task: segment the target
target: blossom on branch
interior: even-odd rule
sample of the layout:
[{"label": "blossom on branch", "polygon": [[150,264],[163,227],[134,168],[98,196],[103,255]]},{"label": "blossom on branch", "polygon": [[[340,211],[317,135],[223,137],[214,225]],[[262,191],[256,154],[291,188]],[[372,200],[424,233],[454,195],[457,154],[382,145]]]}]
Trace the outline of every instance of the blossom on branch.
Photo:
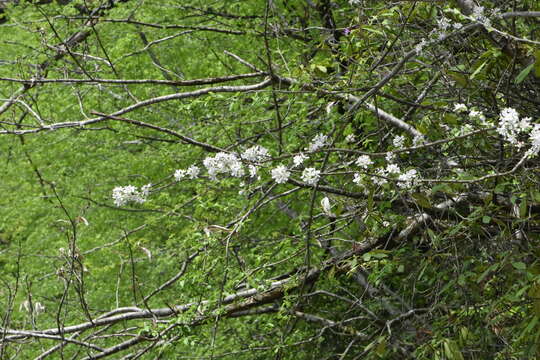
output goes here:
[{"label": "blossom on branch", "polygon": [[336,216],[331,210],[332,205],[331,207],[330,201],[328,197],[324,197],[321,201],[321,206],[325,214],[330,217],[336,217]]},{"label": "blossom on branch", "polygon": [[469,111],[466,105],[462,103],[458,103],[454,105],[454,107],[453,111],[457,113],[461,113]]},{"label": "blossom on branch", "polygon": [[397,182],[398,187],[403,188],[411,188],[415,186],[418,179],[418,174],[416,170],[414,169],[410,169],[412,170],[409,170],[405,173],[403,173],[398,176],[398,184]]},{"label": "blossom on branch", "polygon": [[209,176],[212,180],[216,180],[218,174],[229,174],[234,177],[240,177],[244,175],[244,170],[241,162],[239,158],[235,154],[229,153],[221,152],[212,157],[207,157],[203,160],[203,164],[206,168]]},{"label": "blossom on branch", "polygon": [[268,159],[270,156],[269,151],[265,148],[261,146],[257,145],[254,146],[245,150],[243,154],[241,155],[242,159],[252,162],[257,163],[259,163],[263,161]]},{"label": "blossom on branch", "polygon": [[189,179],[193,179],[197,178],[200,172],[200,168],[194,165],[192,165],[187,169],[186,174],[191,178]]},{"label": "blossom on branch", "polygon": [[181,180],[186,176],[187,172],[186,170],[178,169],[177,169],[174,174],[174,177],[176,181],[180,181]]},{"label": "blossom on branch", "polygon": [[287,167],[283,165],[279,165],[279,166],[275,168],[271,171],[271,175],[274,180],[279,184],[282,184],[287,182],[290,176],[290,172],[287,168]]},{"label": "blossom on branch", "polygon": [[405,141],[405,137],[403,135],[399,135],[399,136],[394,137],[393,141],[393,145],[397,148],[403,148],[404,146]]},{"label": "blossom on branch", "polygon": [[360,155],[356,161],[356,165],[362,168],[367,169],[369,166],[373,164],[373,162],[369,156],[367,155]]},{"label": "blossom on branch", "polygon": [[307,168],[303,170],[302,177],[301,177],[304,182],[310,185],[315,185],[318,181],[320,177],[320,171],[315,169],[316,168]]},{"label": "blossom on branch", "polygon": [[531,148],[528,151],[528,155],[531,156],[537,155],[540,151],[540,124],[535,124],[531,131],[529,135],[529,140],[531,144]]},{"label": "blossom on branch", "polygon": [[321,134],[317,134],[313,139],[308,148],[308,151],[312,152],[320,149],[327,145],[328,136]]},{"label": "blossom on branch", "polygon": [[295,156],[294,155],[293,162],[293,167],[297,167],[303,163],[304,161],[308,159],[309,158],[302,153],[299,154]]},{"label": "blossom on branch", "polygon": [[511,108],[504,108],[501,112],[499,117],[500,121],[497,131],[504,139],[511,143],[515,145],[520,145],[518,141],[517,136],[521,133],[526,131],[530,129],[530,118],[525,118],[520,121],[519,114],[515,109]]},{"label": "blossom on branch", "polygon": [[469,118],[473,120],[478,120],[482,122],[484,122],[486,119],[484,114],[483,113],[483,112],[475,110],[471,110],[469,113]]},{"label": "blossom on branch", "polygon": [[141,204],[145,202],[151,188],[152,184],[148,184],[143,186],[140,191],[136,187],[132,185],[115,187],[112,192],[112,196],[115,206],[122,206],[130,202],[140,203]]}]

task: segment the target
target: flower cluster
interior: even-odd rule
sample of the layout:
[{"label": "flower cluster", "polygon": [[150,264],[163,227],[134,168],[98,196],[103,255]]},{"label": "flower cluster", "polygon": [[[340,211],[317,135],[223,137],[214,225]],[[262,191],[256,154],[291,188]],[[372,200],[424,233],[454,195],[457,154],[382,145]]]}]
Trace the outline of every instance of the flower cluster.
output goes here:
[{"label": "flower cluster", "polygon": [[498,126],[497,131],[505,140],[517,146],[522,146],[522,143],[518,142],[517,136],[522,133],[528,131],[531,127],[530,122],[531,118],[524,118],[520,119],[518,113],[515,109],[511,108],[506,108],[501,111],[500,118],[499,128]]},{"label": "flower cluster", "polygon": [[139,191],[136,186],[130,185],[122,187],[120,186],[113,189],[112,197],[115,205],[118,206],[122,206],[130,202],[141,203],[145,202],[150,191],[151,184],[143,185]]},{"label": "flower cluster", "polygon": [[377,176],[371,178],[372,182],[376,185],[382,186],[388,182],[386,178],[388,175],[388,174],[384,168],[381,168],[377,170]]},{"label": "flower cluster", "polygon": [[290,172],[287,168],[287,167],[283,165],[279,165],[271,171],[271,175],[274,180],[279,184],[282,184],[287,182],[290,176]]},{"label": "flower cluster", "polygon": [[328,136],[321,134],[317,134],[313,139],[308,148],[308,151],[313,152],[318,150],[322,148],[327,145]]},{"label": "flower cluster", "polygon": [[438,27],[441,31],[445,31],[452,26],[452,25],[451,21],[447,18],[446,17],[442,17],[437,20],[437,23]]},{"label": "flower cluster", "polygon": [[[388,178],[394,178],[397,182],[397,186],[402,189],[409,189],[418,185],[418,181],[419,175],[416,169],[412,169],[402,173],[401,169],[395,162],[395,153],[389,152],[386,157],[387,165],[383,168],[376,169],[375,175],[370,178],[373,184],[381,186],[388,183]],[[356,162],[359,167],[366,168],[373,163],[369,156],[365,155],[361,155]],[[353,182],[354,183],[360,186],[366,176],[355,172]]]},{"label": "flower cluster", "polygon": [[482,24],[487,27],[491,27],[491,22],[486,16],[484,13],[484,7],[480,6],[475,6],[473,9],[472,18],[476,21]]},{"label": "flower cluster", "polygon": [[402,135],[400,135],[393,138],[393,145],[397,148],[403,148],[404,146],[405,141],[405,137]]},{"label": "flower cluster", "polygon": [[483,123],[486,121],[486,118],[482,111],[474,110],[474,109],[469,112],[469,118],[472,120],[477,120]]},{"label": "flower cluster", "polygon": [[362,177],[359,173],[355,173],[354,175],[353,182],[354,183],[357,185],[361,185],[362,181]]},{"label": "flower cluster", "polygon": [[270,157],[269,151],[265,148],[261,146],[257,145],[254,146],[245,150],[243,154],[241,155],[242,159],[255,163],[260,163],[266,160]]},{"label": "flower cluster", "polygon": [[303,172],[301,177],[303,181],[309,185],[315,185],[318,181],[320,177],[321,172],[320,171],[315,169],[316,168],[305,168]]},{"label": "flower cluster", "polygon": [[180,181],[181,180],[185,177],[190,177],[188,178],[193,179],[197,178],[200,172],[200,168],[194,165],[192,165],[187,169],[185,170],[179,169],[175,171],[174,176],[176,181]]},{"label": "flower cluster", "polygon": [[463,26],[462,24],[458,22],[454,22],[454,23],[449,19],[443,16],[437,20],[437,29],[433,29],[430,33],[431,36],[435,37],[439,40],[443,39],[446,35],[447,31],[452,29],[458,30],[462,28]]},{"label": "flower cluster", "polygon": [[406,172],[399,175],[397,179],[398,179],[398,184],[397,182],[398,187],[408,189],[406,188],[411,188],[417,185],[418,174],[416,170],[415,169],[411,169]]},{"label": "flower cluster", "polygon": [[356,165],[362,168],[367,169],[369,166],[373,164],[373,162],[369,156],[367,155],[360,155],[356,161]]},{"label": "flower cluster", "polygon": [[399,174],[401,171],[398,165],[391,163],[389,164],[388,164],[385,170],[385,173],[388,174]]},{"label": "flower cluster", "polygon": [[301,165],[304,161],[308,159],[309,158],[302,153],[298,154],[299,155],[294,156],[293,161],[293,167],[297,167]]},{"label": "flower cluster", "polygon": [[462,103],[458,103],[454,105],[454,107],[453,111],[457,113],[463,113],[468,111],[468,107],[464,104]]},{"label": "flower cluster", "polygon": [[207,157],[203,160],[203,164],[206,168],[209,176],[212,180],[216,180],[218,174],[229,174],[234,177],[240,177],[244,175],[244,169],[240,160],[236,154],[230,153],[221,152],[212,157]]}]

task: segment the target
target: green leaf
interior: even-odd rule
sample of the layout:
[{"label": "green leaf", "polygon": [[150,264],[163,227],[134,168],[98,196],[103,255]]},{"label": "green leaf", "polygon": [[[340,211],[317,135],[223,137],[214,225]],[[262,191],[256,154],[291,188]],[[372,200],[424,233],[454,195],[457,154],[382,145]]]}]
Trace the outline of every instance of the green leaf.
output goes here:
[{"label": "green leaf", "polygon": [[519,205],[519,215],[522,219],[523,218],[527,217],[528,209],[527,202],[527,198],[525,197],[523,197]]},{"label": "green leaf", "polygon": [[471,80],[475,78],[482,70],[486,65],[487,65],[488,61],[484,61],[471,75],[470,78]]},{"label": "green leaf", "polygon": [[499,265],[499,263],[495,263],[486,269],[480,276],[477,280],[476,282],[479,283],[483,281],[489,274],[497,269]]},{"label": "green leaf", "polygon": [[512,265],[515,269],[520,270],[526,270],[527,267],[525,263],[521,262],[513,262]]},{"label": "green leaf", "polygon": [[482,218],[482,222],[485,224],[489,224],[491,221],[491,217],[486,215],[487,216],[483,216]]},{"label": "green leaf", "polygon": [[466,87],[467,87],[469,82],[467,78],[461,74],[457,72],[453,71],[449,71],[448,74],[456,83],[465,88]]},{"label": "green leaf", "polygon": [[432,207],[431,203],[429,199],[425,194],[421,193],[413,193],[411,196],[414,198],[418,205],[425,208],[430,208]]},{"label": "green leaf", "polygon": [[325,66],[321,65],[316,65],[316,69],[326,74],[327,72],[327,68]]},{"label": "green leaf", "polygon": [[518,84],[522,82],[526,78],[533,68],[535,64],[536,63],[531,63],[531,64],[524,68],[518,75],[515,79],[515,84]]},{"label": "green leaf", "polygon": [[450,340],[446,339],[443,344],[444,350],[446,357],[450,360],[462,360],[464,359],[458,346],[454,341]]},{"label": "green leaf", "polygon": [[540,77],[540,50],[536,50],[534,53],[535,60],[534,64],[535,76]]}]

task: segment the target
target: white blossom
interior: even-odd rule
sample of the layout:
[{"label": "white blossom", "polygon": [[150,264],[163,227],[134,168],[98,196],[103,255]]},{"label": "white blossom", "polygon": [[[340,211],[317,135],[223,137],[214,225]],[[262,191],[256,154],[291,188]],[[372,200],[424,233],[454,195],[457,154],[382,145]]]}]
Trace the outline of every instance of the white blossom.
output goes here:
[{"label": "white blossom", "polygon": [[310,185],[315,185],[318,181],[320,177],[320,171],[315,169],[316,168],[305,168],[303,172],[301,177],[303,181]]},{"label": "white blossom", "polygon": [[360,174],[359,173],[355,173],[354,175],[353,182],[354,183],[358,185],[360,185],[362,181],[362,178]]},{"label": "white blossom", "polygon": [[483,17],[484,15],[484,7],[480,6],[474,6],[472,15],[475,19],[479,19]]},{"label": "white blossom", "polygon": [[408,170],[406,173],[400,174],[397,178],[399,182],[397,183],[398,187],[403,188],[411,188],[415,186],[418,179],[418,175],[416,170],[414,169],[410,169],[412,170]]},{"label": "white blossom", "polygon": [[437,24],[440,30],[443,31],[447,30],[451,25],[451,21],[445,17],[441,17],[441,18],[437,20]]},{"label": "white blossom", "polygon": [[249,168],[248,166],[250,177],[252,178],[256,177],[258,172],[258,168],[257,167],[253,165],[249,165]]},{"label": "white blossom", "polygon": [[367,155],[360,155],[356,161],[356,165],[362,168],[367,169],[369,166],[373,164],[373,162],[369,156]]},{"label": "white blossom", "polygon": [[206,168],[211,179],[216,180],[218,174],[229,174],[236,177],[241,177],[244,173],[242,166],[242,164],[236,154],[221,152],[212,157],[208,157],[203,160],[203,164]]},{"label": "white blossom", "polygon": [[234,177],[242,177],[244,174],[244,170],[241,163],[240,162],[236,162],[231,164],[230,165],[230,174]]},{"label": "white blossom", "polygon": [[346,136],[345,141],[348,143],[354,143],[356,140],[356,136],[354,134],[350,134]]},{"label": "white blossom", "polygon": [[336,216],[331,210],[332,205],[331,207],[330,201],[328,197],[324,197],[321,201],[321,206],[325,214],[330,217],[334,217]]},{"label": "white blossom", "polygon": [[279,165],[279,166],[273,169],[272,168],[271,174],[272,178],[279,184],[286,183],[288,180],[290,176],[290,172],[287,168],[287,167],[283,165]]},{"label": "white blossom", "polygon": [[472,18],[487,27],[491,27],[491,21],[485,16],[484,11],[484,7],[480,6],[474,6],[472,14]]},{"label": "white blossom", "polygon": [[308,148],[308,151],[312,151],[310,152],[316,151],[323,147],[327,145],[328,136],[321,134],[317,134],[313,139]]},{"label": "white blossom", "polygon": [[200,172],[200,168],[194,165],[192,165],[186,170],[186,174],[191,178],[189,179],[193,179],[197,178]]},{"label": "white blossom", "polygon": [[387,175],[386,171],[383,169],[379,169],[377,173],[380,176],[376,176],[372,178],[373,183],[377,185],[381,185],[381,186],[387,183],[387,179],[385,178]]},{"label": "white blossom", "polygon": [[526,118],[522,118],[519,123],[519,127],[523,132],[531,130],[531,124],[532,118],[530,117],[524,117]]},{"label": "white blossom", "polygon": [[540,151],[540,124],[535,124],[531,131],[529,135],[529,140],[531,144],[531,148],[527,152],[529,156],[532,156],[537,155]]},{"label": "white blossom", "polygon": [[454,105],[454,107],[453,111],[459,113],[466,112],[468,111],[468,107],[464,104],[462,103],[458,103]]},{"label": "white blossom", "polygon": [[497,131],[506,140],[515,145],[519,145],[518,143],[517,136],[521,133],[526,131],[530,129],[530,118],[525,118],[520,121],[518,112],[512,108],[506,108],[501,111],[500,118],[499,128],[498,126]]},{"label": "white blossom", "polygon": [[403,148],[404,146],[405,141],[405,137],[401,135],[394,137],[393,141],[393,145],[398,148]]},{"label": "white blossom", "polygon": [[302,153],[299,154],[295,156],[294,155],[293,162],[294,166],[292,167],[297,167],[303,163],[304,161],[308,159],[309,158]]},{"label": "white blossom", "polygon": [[471,110],[469,113],[469,118],[473,120],[478,120],[482,122],[484,122],[486,119],[484,114],[483,113],[483,112],[475,110]]},{"label": "white blossom", "polygon": [[177,169],[174,174],[174,177],[176,181],[180,181],[181,180],[187,175],[187,170]]},{"label": "white blossom", "polygon": [[269,151],[265,148],[261,146],[257,145],[254,146],[245,150],[243,154],[241,155],[242,159],[256,163],[259,163],[269,158],[270,156]]},{"label": "white blossom", "polygon": [[115,206],[122,206],[130,202],[141,203],[145,202],[149,192],[149,188],[150,184],[144,187],[139,191],[136,186],[130,185],[122,187],[121,186],[113,188],[112,196]]},{"label": "white blossom", "polygon": [[388,164],[385,170],[387,174],[399,174],[401,171],[398,165],[394,164],[390,163],[392,164]]},{"label": "white blossom", "polygon": [[392,152],[388,152],[385,157],[386,161],[389,163],[395,162],[394,161],[396,157],[396,154]]}]

